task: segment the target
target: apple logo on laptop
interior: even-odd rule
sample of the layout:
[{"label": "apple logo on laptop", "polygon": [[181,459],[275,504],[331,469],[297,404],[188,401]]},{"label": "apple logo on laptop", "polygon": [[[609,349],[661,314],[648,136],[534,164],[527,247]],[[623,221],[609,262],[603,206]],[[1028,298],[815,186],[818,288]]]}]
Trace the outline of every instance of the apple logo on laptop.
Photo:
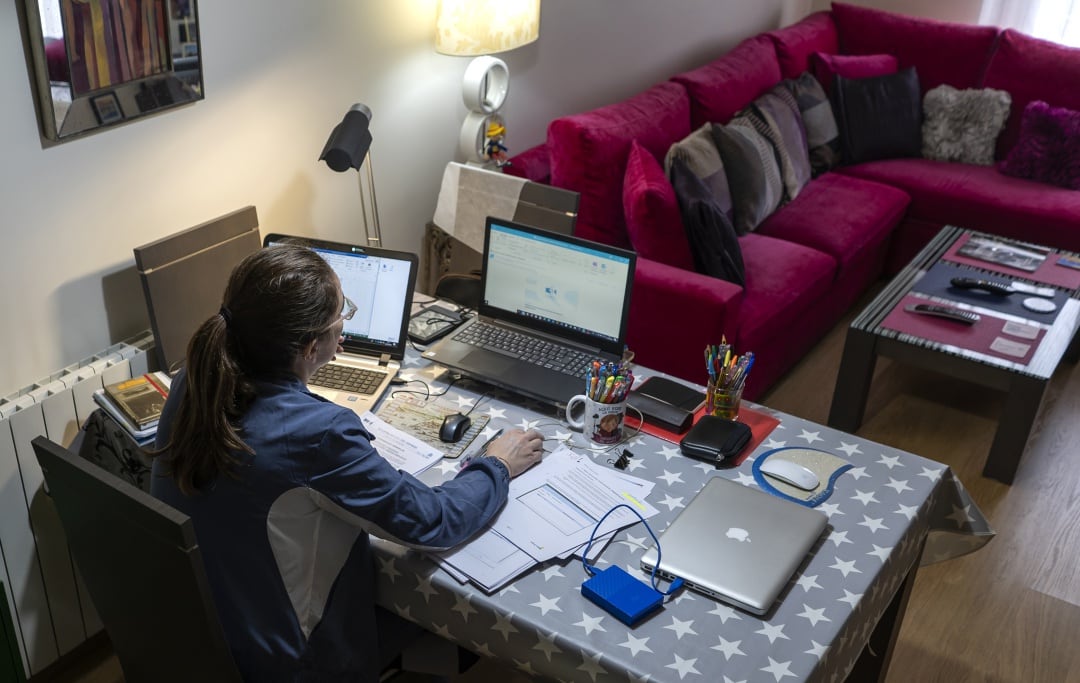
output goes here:
[{"label": "apple logo on laptop", "polygon": [[736,527],[732,527],[727,530],[725,536],[728,538],[733,539],[739,542],[751,542],[748,530]]}]

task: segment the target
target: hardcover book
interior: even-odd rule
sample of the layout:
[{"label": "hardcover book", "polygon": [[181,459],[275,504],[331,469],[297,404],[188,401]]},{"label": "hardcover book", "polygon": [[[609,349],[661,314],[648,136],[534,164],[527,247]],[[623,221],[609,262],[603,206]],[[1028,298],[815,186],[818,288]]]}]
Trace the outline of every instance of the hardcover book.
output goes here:
[{"label": "hardcover book", "polygon": [[144,375],[105,386],[105,395],[134,423],[137,428],[142,429],[157,421],[160,416],[168,391],[163,384],[156,381],[149,375]]}]

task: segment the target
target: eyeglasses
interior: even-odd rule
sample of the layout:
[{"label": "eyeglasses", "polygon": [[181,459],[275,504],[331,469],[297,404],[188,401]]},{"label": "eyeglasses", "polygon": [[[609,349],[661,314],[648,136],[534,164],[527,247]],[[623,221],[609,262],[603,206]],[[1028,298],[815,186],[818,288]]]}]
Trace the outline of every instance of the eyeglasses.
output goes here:
[{"label": "eyeglasses", "polygon": [[359,308],[353,301],[346,296],[342,295],[344,300],[341,315],[341,320],[346,321],[351,320]]}]

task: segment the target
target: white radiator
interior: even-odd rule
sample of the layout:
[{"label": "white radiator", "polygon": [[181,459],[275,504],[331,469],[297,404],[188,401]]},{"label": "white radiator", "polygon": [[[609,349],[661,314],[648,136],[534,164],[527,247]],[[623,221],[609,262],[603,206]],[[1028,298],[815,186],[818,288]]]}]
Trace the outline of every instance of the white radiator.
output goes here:
[{"label": "white radiator", "polygon": [[104,385],[148,372],[153,338],[147,333],[109,348],[0,400],[0,573],[11,609],[18,645],[27,677],[36,674],[104,628],[89,600],[71,558],[55,507],[42,490],[43,476],[30,443],[39,434],[68,446],[96,405],[91,394]]}]

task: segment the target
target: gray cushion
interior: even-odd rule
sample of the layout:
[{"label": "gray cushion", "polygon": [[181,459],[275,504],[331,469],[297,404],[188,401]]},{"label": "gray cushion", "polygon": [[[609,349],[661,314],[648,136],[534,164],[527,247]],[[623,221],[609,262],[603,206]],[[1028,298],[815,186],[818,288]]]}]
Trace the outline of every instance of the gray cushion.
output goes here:
[{"label": "gray cushion", "polygon": [[668,178],[672,180],[672,169],[674,160],[679,159],[686,165],[686,169],[700,180],[704,186],[712,195],[717,205],[725,214],[729,221],[733,216],[733,205],[728,181],[720,154],[712,135],[712,123],[700,127],[682,140],[672,145],[669,149],[664,161],[664,169]]},{"label": "gray cushion", "polygon": [[690,244],[697,271],[743,286],[745,282],[745,270],[740,247],[733,225],[718,205],[713,194],[681,158],[677,157],[672,162],[671,179],[679,204],[687,240]]},{"label": "gray cushion", "polygon": [[735,117],[727,126],[713,125],[713,134],[727,173],[734,209],[734,227],[740,236],[753,230],[783,202],[784,188],[773,146],[755,127],[748,117],[744,114]]},{"label": "gray cushion", "polygon": [[941,85],[926,92],[923,99],[922,154],[924,158],[981,165],[993,164],[996,141],[1003,128],[1010,111],[1011,97],[1007,91],[992,89],[968,89],[960,90],[948,85]]},{"label": "gray cushion", "polygon": [[839,132],[832,106],[820,83],[810,72],[805,72],[796,79],[789,79],[783,82],[790,90],[794,96],[798,105],[806,133],[809,160],[812,176],[816,176],[836,166],[841,161]]},{"label": "gray cushion", "polygon": [[802,188],[810,179],[811,174],[808,153],[806,133],[795,97],[785,85],[780,84],[754,100],[748,112],[749,119],[760,133],[772,143],[779,164],[785,192],[785,200],[794,199]]}]

